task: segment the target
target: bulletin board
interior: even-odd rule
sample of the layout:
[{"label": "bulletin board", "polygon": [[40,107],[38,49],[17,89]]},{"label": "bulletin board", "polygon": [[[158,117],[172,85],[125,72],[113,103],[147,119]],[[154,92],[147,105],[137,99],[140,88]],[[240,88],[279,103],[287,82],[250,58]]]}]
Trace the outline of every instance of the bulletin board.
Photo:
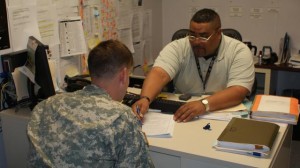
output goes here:
[{"label": "bulletin board", "polygon": [[55,62],[56,68],[54,72],[59,86],[63,85],[65,75],[72,76],[87,73],[87,56],[90,50],[103,40],[113,39],[117,39],[123,42],[130,50],[133,54],[134,60],[134,66],[139,67],[147,66],[153,62],[151,51],[152,34],[151,29],[151,24],[152,14],[151,10],[143,9],[142,1],[134,0],[5,0],[6,4],[8,23],[10,35],[10,51],[14,52],[26,49],[27,40],[29,36],[34,36],[44,44],[48,45],[51,51],[49,55],[50,60]]}]

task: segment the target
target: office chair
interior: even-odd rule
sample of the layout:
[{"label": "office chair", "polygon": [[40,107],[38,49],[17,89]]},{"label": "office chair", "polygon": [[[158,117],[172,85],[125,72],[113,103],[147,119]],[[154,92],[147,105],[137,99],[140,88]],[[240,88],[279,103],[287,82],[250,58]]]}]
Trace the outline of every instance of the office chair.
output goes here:
[{"label": "office chair", "polygon": [[231,28],[225,28],[227,29],[222,29],[222,33],[227,36],[231,37],[240,41],[242,41],[242,37],[240,33],[236,30]]},{"label": "office chair", "polygon": [[172,41],[186,37],[189,32],[189,29],[180,29],[176,31],[173,35],[171,41]]}]

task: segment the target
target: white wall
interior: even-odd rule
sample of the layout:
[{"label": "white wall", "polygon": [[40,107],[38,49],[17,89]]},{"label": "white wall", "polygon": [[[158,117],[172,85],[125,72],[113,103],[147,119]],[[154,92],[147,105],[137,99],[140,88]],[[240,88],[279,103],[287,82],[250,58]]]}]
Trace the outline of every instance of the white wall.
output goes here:
[{"label": "white wall", "polygon": [[151,9],[152,11],[152,50],[153,58],[156,58],[158,54],[162,48],[162,4],[161,0],[144,0],[143,3],[144,3],[143,6],[147,9]]},{"label": "white wall", "polygon": [[[177,30],[181,28],[188,28],[190,19],[193,13],[199,9],[204,8],[213,8],[218,12],[222,20],[222,28],[234,28],[240,31],[244,41],[251,41],[255,46],[256,44],[258,50],[262,50],[262,46],[271,46],[274,51],[279,55],[279,44],[280,38],[284,37],[286,31],[291,37],[291,49],[292,53],[298,52],[300,48],[300,20],[299,16],[300,0],[248,0],[203,0],[162,0],[162,21],[163,45],[167,44],[171,39],[172,34]],[[237,6],[242,11],[234,13],[229,11]],[[262,12],[255,13],[250,12],[252,8]],[[255,18],[251,18],[251,14],[256,16]],[[230,14],[234,14],[236,16],[230,16]]]}]

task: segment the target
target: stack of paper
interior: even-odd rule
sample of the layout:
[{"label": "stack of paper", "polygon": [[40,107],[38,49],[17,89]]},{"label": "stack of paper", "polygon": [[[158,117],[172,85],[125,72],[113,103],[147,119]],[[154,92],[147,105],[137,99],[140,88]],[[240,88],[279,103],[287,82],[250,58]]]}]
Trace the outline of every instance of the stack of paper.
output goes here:
[{"label": "stack of paper", "polygon": [[175,121],[173,119],[173,115],[161,113],[162,112],[153,112],[149,111],[145,116],[144,119],[142,129],[145,133],[147,137],[169,138],[172,137],[174,128]]},{"label": "stack of paper", "polygon": [[260,157],[267,157],[272,148],[274,142],[278,133],[279,127],[277,124],[267,122],[238,118],[232,118],[231,120],[218,138],[216,144],[213,146],[218,150],[234,153],[242,154]]},{"label": "stack of paper", "polygon": [[251,118],[258,120],[269,121],[286,123],[296,125],[298,120],[299,114],[299,112],[298,99],[290,97],[286,97],[269,95],[256,95],[251,110]]},{"label": "stack of paper", "polygon": [[242,102],[241,104],[228,108],[216,111],[210,112],[208,112],[202,115],[198,116],[198,118],[208,119],[213,120],[217,120],[230,121],[233,117],[244,118],[248,117],[248,113],[247,108]]},{"label": "stack of paper", "polygon": [[289,59],[289,63],[293,65],[293,68],[300,68],[300,55],[298,54],[296,55],[291,55],[293,56]]}]

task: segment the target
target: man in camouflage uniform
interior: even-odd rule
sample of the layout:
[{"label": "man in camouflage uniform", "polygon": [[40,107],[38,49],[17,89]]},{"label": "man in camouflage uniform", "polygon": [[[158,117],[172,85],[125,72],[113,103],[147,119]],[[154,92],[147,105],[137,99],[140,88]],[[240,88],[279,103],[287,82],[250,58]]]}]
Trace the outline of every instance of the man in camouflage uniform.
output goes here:
[{"label": "man in camouflage uniform", "polygon": [[89,70],[91,76],[92,84],[87,86],[82,90],[70,93],[57,94],[38,104],[33,111],[31,120],[28,125],[28,134],[31,146],[29,161],[29,167],[154,167],[148,151],[148,147],[146,143],[146,138],[142,132],[141,127],[137,118],[129,107],[122,104],[121,101],[126,92],[129,82],[129,76],[133,63],[132,55],[126,46],[120,42],[115,40],[108,40],[101,43],[90,52],[88,59]]}]

